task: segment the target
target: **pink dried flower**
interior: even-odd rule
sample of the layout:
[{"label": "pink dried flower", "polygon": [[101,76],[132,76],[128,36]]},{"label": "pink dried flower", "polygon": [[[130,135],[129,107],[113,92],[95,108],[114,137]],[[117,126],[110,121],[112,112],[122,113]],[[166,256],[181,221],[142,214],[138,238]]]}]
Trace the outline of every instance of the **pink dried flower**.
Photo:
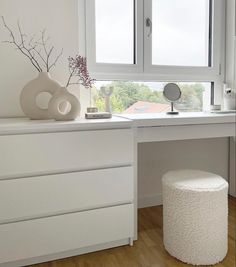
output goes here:
[{"label": "pink dried flower", "polygon": [[[67,88],[69,85],[76,84],[81,84],[86,88],[91,88],[93,83],[96,81],[90,77],[87,67],[87,63],[86,58],[79,55],[76,55],[75,58],[71,57],[68,58],[70,75],[69,76],[66,86]],[[74,82],[71,82],[71,81],[73,77],[75,77],[78,79]]]}]

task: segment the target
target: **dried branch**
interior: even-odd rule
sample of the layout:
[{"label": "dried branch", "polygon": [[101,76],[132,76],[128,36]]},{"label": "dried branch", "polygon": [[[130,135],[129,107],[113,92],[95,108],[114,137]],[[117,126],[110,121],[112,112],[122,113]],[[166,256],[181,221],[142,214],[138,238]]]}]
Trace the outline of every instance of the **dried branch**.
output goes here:
[{"label": "dried branch", "polygon": [[20,24],[18,20],[17,23],[18,30],[20,34],[21,41],[21,45],[24,46],[24,36],[21,30]]},{"label": "dried branch", "polygon": [[30,45],[31,47],[33,42],[35,46],[36,45],[38,44],[35,44],[34,39],[35,39],[35,35],[31,36],[31,37],[28,43],[29,47]]},{"label": "dried branch", "polygon": [[41,50],[38,51],[36,48],[38,47],[36,46],[32,46],[31,49],[36,52],[36,53],[42,61],[46,69],[47,69],[47,63],[41,54]]},{"label": "dried branch", "polygon": [[[24,51],[24,50],[21,46],[21,44],[18,44],[12,31],[7,25],[3,16],[1,16],[3,23],[4,27],[7,29],[10,34],[10,36],[12,40],[13,41],[4,41],[7,42],[16,46],[20,51],[20,52],[26,56],[37,70],[40,72],[42,71],[40,67],[38,67],[38,66],[35,62],[35,60],[31,57],[33,56],[29,54],[28,51]],[[22,35],[21,38],[23,38]]]},{"label": "dried branch", "polygon": [[33,60],[36,66],[37,64],[37,66],[40,70],[42,73],[42,68],[40,66],[38,62],[35,58],[35,55],[32,53],[31,52],[32,49],[26,48],[25,46],[25,42],[24,38],[26,35],[22,33],[21,27],[19,21],[17,23],[19,33],[20,33],[21,42],[20,46],[21,44],[22,49],[24,49],[30,56],[32,60],[32,62]]},{"label": "dried branch", "polygon": [[49,67],[48,70],[49,68],[49,72],[50,70],[53,66],[56,66],[56,64],[60,57],[62,56],[63,52],[63,48],[62,48],[60,53],[58,55],[54,61]]},{"label": "dried branch", "polygon": [[51,70],[50,69],[49,66],[49,62],[50,56],[54,48],[55,47],[51,47],[51,48],[46,56],[47,67],[47,71]]},{"label": "dried branch", "polygon": [[24,38],[21,33],[20,28],[19,29],[21,37],[21,44],[17,43],[17,42],[13,33],[11,29],[7,25],[3,16],[1,16],[3,23],[4,27],[7,29],[10,34],[12,41],[4,41],[16,46],[18,50],[27,57],[36,69],[40,72],[42,71],[42,70],[38,64],[37,64],[35,59],[34,59],[32,55],[24,46]]},{"label": "dried branch", "polygon": [[[39,40],[35,42],[35,36],[31,37],[27,44],[26,43],[27,39],[28,39],[26,34],[23,34],[19,21],[17,22],[17,26],[20,38],[20,42],[17,41],[12,30],[10,28],[6,23],[4,17],[2,16],[3,25],[8,31],[10,35],[11,40],[9,41],[3,41],[4,43],[8,43],[14,45],[16,48],[18,50],[29,59],[32,64],[37,70],[37,71],[42,72],[44,68],[45,68],[48,73],[52,67],[56,66],[56,64],[59,59],[62,55],[63,51],[63,48],[61,51],[51,64],[50,62],[51,58],[53,50],[54,50],[54,46],[50,47],[50,49],[47,48],[47,43],[50,38],[45,36],[46,35],[46,31],[45,29],[41,32],[41,36]],[[45,55],[43,56],[41,52],[40,46],[42,47]],[[40,63],[42,63],[44,67],[42,67]]]},{"label": "dried branch", "polygon": [[49,39],[48,37],[46,41],[45,38],[46,29],[44,29],[41,34],[42,34],[41,39],[42,43],[41,43],[43,47],[45,54],[46,58],[45,62],[46,60],[46,68],[48,73],[49,69],[48,64],[50,55],[49,54],[47,51],[47,49],[46,44],[48,39]]},{"label": "dried branch", "polygon": [[46,58],[42,61],[46,62],[46,68],[48,73],[53,66],[56,66],[57,62],[62,55],[63,53],[63,48],[61,51],[58,56],[57,56],[53,62],[53,63],[50,64],[50,58],[54,49],[54,46],[52,46],[48,51],[47,44],[47,43],[50,38],[45,36],[46,34],[46,30],[44,29],[41,33],[41,42],[37,42],[43,47],[44,53]]},{"label": "dried branch", "polygon": [[47,41],[48,43],[49,37],[45,40],[45,37],[46,29],[44,29],[41,33],[42,37],[41,35],[41,40],[42,42],[41,43],[43,46],[45,53],[46,57],[48,54],[46,45]]},{"label": "dried branch", "polygon": [[32,36],[28,43],[28,46],[31,48],[29,49],[30,51],[33,50],[35,52],[42,61],[45,67],[46,69],[47,67],[47,63],[41,53],[41,49],[39,50],[38,51],[39,42],[37,41],[33,41],[35,40],[35,36],[36,35]]}]

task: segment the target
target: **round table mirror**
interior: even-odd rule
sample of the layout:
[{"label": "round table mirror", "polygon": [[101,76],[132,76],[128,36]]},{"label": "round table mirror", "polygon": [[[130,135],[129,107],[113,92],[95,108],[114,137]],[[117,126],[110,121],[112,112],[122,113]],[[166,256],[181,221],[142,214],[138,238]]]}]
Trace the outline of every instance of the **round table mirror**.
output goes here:
[{"label": "round table mirror", "polygon": [[171,103],[171,111],[166,113],[174,115],[178,114],[178,112],[176,111],[174,111],[174,102],[178,101],[180,99],[181,95],[181,91],[178,85],[174,83],[169,83],[165,85],[163,92],[164,97]]}]

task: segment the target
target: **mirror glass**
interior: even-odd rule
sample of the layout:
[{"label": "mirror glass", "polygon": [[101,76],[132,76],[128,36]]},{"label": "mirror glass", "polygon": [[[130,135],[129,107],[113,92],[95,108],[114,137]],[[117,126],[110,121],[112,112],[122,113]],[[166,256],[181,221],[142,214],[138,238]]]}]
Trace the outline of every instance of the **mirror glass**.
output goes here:
[{"label": "mirror glass", "polygon": [[174,83],[169,83],[165,85],[164,89],[163,94],[167,100],[172,101],[170,102],[174,102],[180,99],[181,95],[181,91],[178,85]]}]

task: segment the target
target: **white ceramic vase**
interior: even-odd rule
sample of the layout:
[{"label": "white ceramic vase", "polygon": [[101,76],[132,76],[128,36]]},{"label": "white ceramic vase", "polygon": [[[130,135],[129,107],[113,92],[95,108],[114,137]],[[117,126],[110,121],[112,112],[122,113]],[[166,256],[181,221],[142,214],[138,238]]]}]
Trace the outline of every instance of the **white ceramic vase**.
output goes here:
[{"label": "white ceramic vase", "polygon": [[59,83],[52,79],[51,78],[50,74],[46,72],[40,72],[37,78],[33,80],[26,84],[24,88],[22,89],[20,97],[20,104],[23,111],[26,116],[31,119],[50,119],[52,118],[50,114],[49,113],[48,108],[45,109],[38,106],[36,100],[38,95],[44,92],[46,92],[52,95],[53,95],[58,91],[61,86]]},{"label": "white ceramic vase", "polygon": [[81,106],[79,101],[77,97],[70,93],[69,92],[66,87],[60,87],[60,88],[53,96],[49,102],[49,108],[48,106],[50,117],[51,117],[58,121],[62,121],[75,120],[80,114]]}]

